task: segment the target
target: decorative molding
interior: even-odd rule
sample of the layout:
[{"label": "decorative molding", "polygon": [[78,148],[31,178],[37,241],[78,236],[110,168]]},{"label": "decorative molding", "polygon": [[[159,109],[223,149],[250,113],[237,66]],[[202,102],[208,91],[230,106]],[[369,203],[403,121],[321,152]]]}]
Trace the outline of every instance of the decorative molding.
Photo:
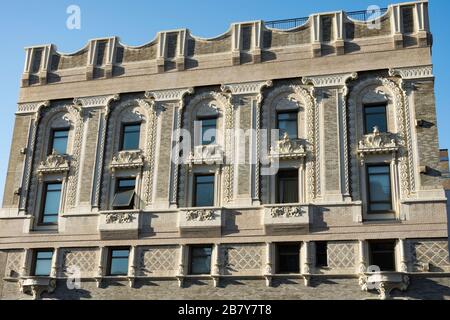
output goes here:
[{"label": "decorative molding", "polygon": [[156,102],[161,102],[176,101],[181,103],[182,106],[182,102],[185,96],[189,94],[193,94],[195,89],[191,88],[183,88],[183,89],[161,90],[153,91],[149,91],[145,93],[145,97],[148,99],[154,100]]},{"label": "decorative molding", "polygon": [[70,160],[69,160],[67,155],[63,155],[59,154],[54,151],[53,152],[53,153],[48,156],[45,161],[42,161],[37,169],[38,175],[42,177],[43,174],[59,173],[64,172],[68,172],[70,169]]},{"label": "decorative molding", "polygon": [[223,92],[229,93],[232,95],[238,95],[255,94],[260,95],[263,88],[267,87],[271,87],[274,83],[270,80],[266,81],[254,82],[243,83],[225,84],[221,86],[222,93]]},{"label": "decorative molding", "polygon": [[114,101],[119,101],[120,99],[120,94],[115,94],[113,95],[94,96],[90,97],[75,98],[73,101],[74,104],[83,107],[90,107],[88,108],[97,107],[104,107],[109,108],[110,104]]},{"label": "decorative molding", "polygon": [[196,210],[192,210],[186,211],[186,220],[189,221],[200,221],[198,222],[215,220],[215,210],[203,209],[200,209]]},{"label": "decorative molding", "polygon": [[106,214],[106,223],[109,224],[128,224],[133,223],[133,222],[136,218],[136,213],[130,213],[126,212],[124,213],[110,213]]},{"label": "decorative molding", "polygon": [[346,85],[349,80],[355,80],[359,75],[355,72],[353,73],[349,73],[329,75],[315,76],[308,76],[303,78],[302,81],[305,85],[312,85],[317,88],[334,87],[341,87]]},{"label": "decorative molding", "polygon": [[364,165],[365,160],[364,159],[366,154],[377,154],[392,153],[395,157],[395,153],[399,150],[395,135],[388,133],[380,133],[378,127],[375,127],[372,134],[365,135],[358,145],[358,154],[361,159],[361,165]]},{"label": "decorative molding", "polygon": [[51,106],[50,105],[50,101],[44,101],[40,102],[34,102],[28,103],[18,104],[18,110],[16,113],[17,115],[34,114],[38,114],[42,108]]},{"label": "decorative molding", "polygon": [[56,288],[56,279],[50,278],[24,278],[19,281],[19,288],[21,293],[28,294],[32,295],[34,300],[40,299],[43,293],[46,292],[50,294],[53,293]]},{"label": "decorative molding", "polygon": [[300,217],[306,213],[300,206],[285,206],[281,207],[274,207],[270,209],[270,213],[272,217],[273,218],[287,217],[286,218]]},{"label": "decorative molding", "polygon": [[141,150],[134,151],[121,151],[114,156],[110,165],[111,171],[115,171],[119,169],[129,169],[140,168],[144,166],[144,157]]},{"label": "decorative molding", "polygon": [[306,151],[304,146],[299,139],[290,139],[287,133],[285,133],[282,139],[276,142],[275,148],[271,147],[269,158],[272,160],[276,158],[277,159],[285,160],[292,159],[306,158]]},{"label": "decorative molding", "polygon": [[189,166],[200,164],[224,164],[224,153],[220,145],[203,145],[199,146],[195,146],[193,154],[192,151],[186,161]]},{"label": "decorative molding", "polygon": [[428,78],[434,78],[433,72],[433,68],[432,64],[427,66],[408,67],[400,68],[393,68],[389,70],[389,75],[395,77],[393,76],[398,76],[405,80],[421,79]]},{"label": "decorative molding", "polygon": [[390,298],[390,294],[392,290],[397,289],[405,292],[408,288],[410,283],[410,279],[408,275],[402,273],[392,272],[377,272],[379,273],[368,274],[364,274],[360,276],[359,280],[359,284],[362,291],[378,291],[380,300],[386,300]]}]

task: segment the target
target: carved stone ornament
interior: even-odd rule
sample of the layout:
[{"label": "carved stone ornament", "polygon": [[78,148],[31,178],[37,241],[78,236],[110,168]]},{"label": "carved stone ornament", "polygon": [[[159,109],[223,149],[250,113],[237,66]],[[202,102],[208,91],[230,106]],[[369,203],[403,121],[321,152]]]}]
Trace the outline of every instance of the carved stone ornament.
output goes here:
[{"label": "carved stone ornament", "polygon": [[187,221],[200,221],[200,222],[204,221],[208,221],[215,220],[215,211],[213,210],[209,210],[205,209],[201,210],[200,209],[198,210],[191,210],[186,212],[186,217]]},{"label": "carved stone ornament", "polygon": [[304,145],[303,146],[299,140],[290,139],[287,133],[285,133],[282,139],[276,142],[275,148],[272,147],[270,151],[270,158],[272,159],[276,158],[281,159],[297,159],[306,157],[306,151]]},{"label": "carved stone ornament", "polygon": [[390,298],[390,294],[395,288],[404,292],[408,289],[410,283],[410,279],[408,275],[400,273],[392,272],[378,272],[371,274],[365,275],[361,275],[359,279],[359,284],[363,292],[364,291],[378,291],[380,300],[386,300]]},{"label": "carved stone ornament", "polygon": [[365,154],[378,154],[391,153],[395,154],[399,150],[399,146],[394,135],[390,133],[381,133],[378,127],[374,127],[374,130],[372,134],[365,135],[363,139],[359,142],[358,149],[358,153],[361,159],[361,165],[364,165]]},{"label": "carved stone ornament", "polygon": [[286,206],[284,207],[275,207],[271,208],[271,214],[272,218],[277,218],[284,217],[289,218],[296,217],[300,217],[305,213],[302,209],[302,208],[297,206],[293,206],[289,207],[290,206]]},{"label": "carved stone ornament", "polygon": [[20,292],[26,294],[32,295],[34,300],[40,299],[42,294],[46,292],[50,294],[53,293],[56,288],[56,279],[50,278],[29,278],[27,279],[20,279],[19,284]]},{"label": "carved stone ornament", "polygon": [[67,155],[63,155],[59,154],[55,151],[53,151],[46,159],[46,160],[41,162],[37,170],[37,171],[39,175],[40,176],[44,175],[42,174],[67,172],[70,170],[70,162]]},{"label": "carved stone ornament", "polygon": [[194,147],[194,152],[190,154],[187,160],[187,164],[191,166],[197,164],[223,164],[224,157],[224,153],[222,148],[218,145],[203,145]]},{"label": "carved stone ornament", "polygon": [[128,169],[139,168],[143,166],[144,164],[144,157],[141,150],[137,150],[135,151],[121,151],[113,157],[110,167],[112,171],[114,171],[118,169]]},{"label": "carved stone ornament", "polygon": [[136,218],[135,214],[133,213],[110,213],[106,215],[106,223],[109,224],[128,224],[133,223],[133,222]]}]

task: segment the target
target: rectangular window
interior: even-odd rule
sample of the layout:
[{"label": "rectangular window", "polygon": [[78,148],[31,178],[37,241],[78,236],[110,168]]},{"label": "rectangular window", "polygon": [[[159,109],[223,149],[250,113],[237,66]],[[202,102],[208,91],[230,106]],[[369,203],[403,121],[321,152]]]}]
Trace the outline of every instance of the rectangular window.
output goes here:
[{"label": "rectangular window", "polygon": [[201,120],[201,133],[202,145],[211,145],[216,143],[217,125],[217,120],[216,118],[213,118],[209,119],[205,119]]},{"label": "rectangular window", "polygon": [[370,253],[370,265],[377,266],[383,271],[395,271],[395,241],[391,240],[385,241],[373,241],[369,243]]},{"label": "rectangular window", "polygon": [[283,170],[278,173],[277,181],[278,179],[278,186],[277,195],[278,197],[277,202],[281,204],[291,204],[299,202],[298,175],[298,170]]},{"label": "rectangular window", "polygon": [[277,263],[276,274],[296,274],[300,273],[300,244],[277,244],[276,249]]},{"label": "rectangular window", "polygon": [[41,276],[46,277],[50,276],[52,263],[53,254],[53,250],[39,250],[34,252],[33,266],[32,271],[32,276]]},{"label": "rectangular window", "polygon": [[278,113],[277,118],[278,126],[280,137],[281,138],[287,133],[290,139],[297,139],[298,137],[298,112],[296,111],[294,112],[288,112]]},{"label": "rectangular window", "polygon": [[59,214],[61,198],[62,187],[62,183],[58,182],[46,183],[45,182],[43,190],[43,203],[41,215],[40,223],[45,224],[57,224]]},{"label": "rectangular window", "polygon": [[375,127],[378,127],[379,132],[384,133],[388,132],[387,123],[387,118],[386,105],[375,105],[371,106],[364,106],[364,114],[365,134],[369,134],[373,133]]},{"label": "rectangular window", "polygon": [[315,244],[316,248],[316,267],[326,267],[328,266],[327,249],[328,249],[327,242],[322,242],[324,241],[320,242],[316,242]]},{"label": "rectangular window", "polygon": [[139,123],[137,124],[124,124],[122,128],[122,133],[120,150],[122,151],[131,150],[138,150],[140,145],[140,138],[141,124]]},{"label": "rectangular window", "polygon": [[125,210],[134,209],[135,205],[135,190],[136,178],[126,178],[124,179],[117,179],[116,186],[116,190],[113,202],[113,210]]},{"label": "rectangular window", "polygon": [[390,165],[371,165],[367,167],[368,187],[368,209],[369,213],[382,213],[391,212],[392,210],[391,184]]},{"label": "rectangular window", "polygon": [[70,129],[54,129],[56,130],[52,130],[51,135],[50,147],[48,151],[48,154],[56,153],[62,155],[67,153],[67,149],[69,133]]},{"label": "rectangular window", "polygon": [[110,250],[109,269],[108,275],[113,276],[123,276],[128,275],[129,255],[130,251],[129,248],[115,248]]},{"label": "rectangular window", "polygon": [[194,202],[194,207],[213,207],[215,202],[214,200],[215,196],[215,191],[214,193],[215,185],[215,175],[195,175]]},{"label": "rectangular window", "polygon": [[190,249],[190,274],[194,275],[211,274],[211,264],[212,246],[192,246]]}]

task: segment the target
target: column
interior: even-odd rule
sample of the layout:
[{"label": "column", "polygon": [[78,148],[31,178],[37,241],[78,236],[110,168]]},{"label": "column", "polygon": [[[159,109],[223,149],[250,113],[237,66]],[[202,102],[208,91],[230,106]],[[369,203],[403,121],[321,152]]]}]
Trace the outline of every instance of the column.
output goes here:
[{"label": "column", "polygon": [[273,264],[274,256],[274,244],[269,242],[270,243],[266,243],[266,264],[264,272],[264,276],[266,280],[266,286],[269,287],[272,285],[272,276],[274,273],[274,262]]}]

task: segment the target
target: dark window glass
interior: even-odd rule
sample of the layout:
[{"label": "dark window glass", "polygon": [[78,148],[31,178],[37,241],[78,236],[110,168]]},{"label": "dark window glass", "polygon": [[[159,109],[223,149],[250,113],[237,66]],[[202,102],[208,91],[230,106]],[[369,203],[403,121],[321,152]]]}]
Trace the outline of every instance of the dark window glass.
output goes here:
[{"label": "dark window glass", "polygon": [[141,124],[126,124],[128,125],[123,125],[122,133],[122,137],[121,150],[139,150],[140,136]]},{"label": "dark window glass", "polygon": [[278,173],[278,203],[282,204],[295,203],[299,203],[298,190],[298,170],[283,170]]},{"label": "dark window glass", "polygon": [[278,244],[277,247],[277,273],[279,274],[300,273],[300,265],[299,261],[300,245],[298,244]]},{"label": "dark window glass", "polygon": [[367,169],[368,180],[369,186],[368,185],[369,201],[369,212],[377,213],[378,212],[387,212],[392,211],[391,188],[390,167],[386,165],[379,166],[378,164],[374,166],[368,166]]},{"label": "dark window glass", "polygon": [[327,242],[317,242],[315,243],[316,247],[316,267],[324,267],[328,266],[327,251]]},{"label": "dark window glass", "polygon": [[35,276],[49,276],[51,271],[52,259],[53,255],[53,251],[49,250],[43,250],[41,251],[36,251],[34,257],[34,267],[32,271],[32,275]]},{"label": "dark window glass", "polygon": [[191,247],[190,268],[190,273],[194,275],[209,274],[211,273],[211,262],[212,246],[195,246]]},{"label": "dark window glass", "polygon": [[368,106],[364,107],[365,134],[373,133],[375,127],[378,127],[378,130],[383,133],[388,132],[387,124],[386,105],[380,106]]},{"label": "dark window glass", "polygon": [[370,251],[370,264],[379,267],[383,271],[395,271],[395,241],[374,241],[369,243]]},{"label": "dark window glass", "polygon": [[62,187],[62,183],[46,183],[44,186],[43,201],[43,205],[41,217],[41,223],[46,224],[55,224],[58,222],[58,218],[60,206],[61,195]]},{"label": "dark window glass", "polygon": [[51,134],[51,140],[50,147],[48,151],[49,155],[55,152],[58,154],[66,154],[67,152],[67,148],[69,132],[69,129],[62,129],[60,130],[53,130]]},{"label": "dark window glass", "polygon": [[217,123],[217,119],[215,118],[213,119],[207,119],[201,120],[201,133],[202,145],[206,145],[215,144],[216,142]]},{"label": "dark window glass", "polygon": [[283,113],[278,113],[278,127],[280,135],[280,138],[282,138],[286,132],[288,134],[289,138],[293,139],[297,139],[298,137],[298,112],[287,112]]},{"label": "dark window glass", "polygon": [[214,207],[214,195],[215,175],[200,175],[195,177],[195,190],[194,207]]},{"label": "dark window glass", "polygon": [[124,179],[117,179],[117,183],[115,196],[113,202],[113,208],[116,210],[121,210],[134,209],[135,185],[136,181],[135,178],[128,178]]},{"label": "dark window glass", "polygon": [[128,273],[129,251],[128,247],[125,249],[112,249],[110,253],[110,266],[109,275],[114,276],[118,276],[127,275]]}]

